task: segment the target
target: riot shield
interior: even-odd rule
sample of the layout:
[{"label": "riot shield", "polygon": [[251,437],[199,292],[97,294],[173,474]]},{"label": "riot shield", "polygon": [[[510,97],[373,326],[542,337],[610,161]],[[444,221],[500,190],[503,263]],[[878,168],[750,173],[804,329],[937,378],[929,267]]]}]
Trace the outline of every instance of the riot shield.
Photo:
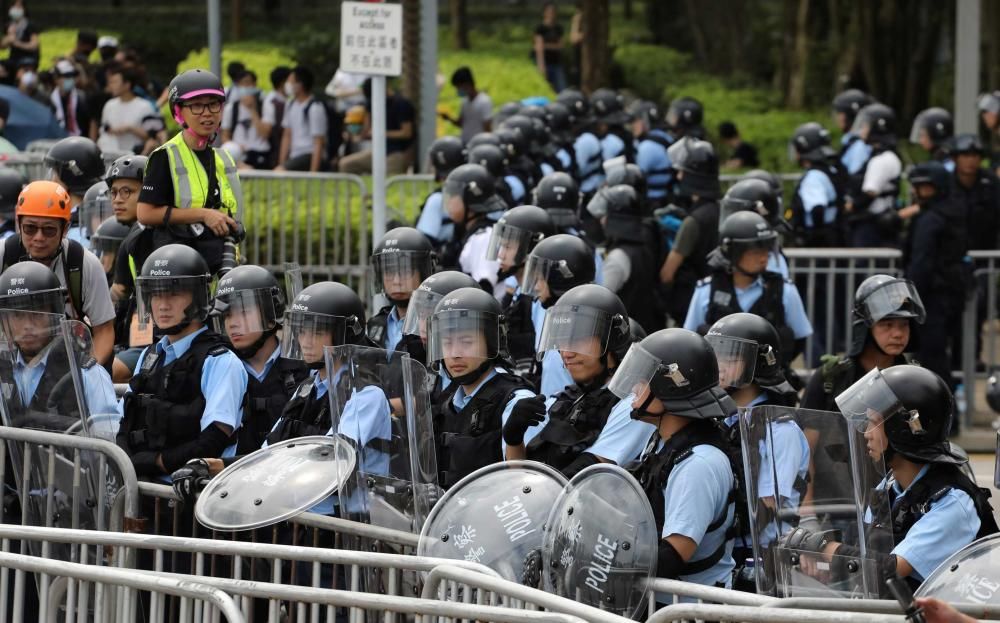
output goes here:
[{"label": "riot shield", "polygon": [[345,484],[340,494],[338,513],[345,518],[412,533],[418,533],[438,496],[436,456],[429,396],[434,377],[419,363],[409,358],[408,353],[352,345],[325,348],[326,366],[331,376],[329,391],[332,430],[355,446],[358,457],[356,468],[344,478]]},{"label": "riot shield", "polygon": [[286,262],[284,265],[284,276],[286,301],[291,304],[303,288],[303,281],[302,270],[298,263],[292,262]]},{"label": "riot shield", "polygon": [[[861,422],[838,413],[804,410],[772,405],[741,410],[739,420],[745,472],[745,481],[753,558],[746,563],[752,566],[758,592],[777,596],[878,597],[883,591],[873,556],[876,551],[886,553],[891,550],[891,536],[879,527],[888,515],[887,497],[874,494],[874,489],[885,474],[881,456],[869,456],[865,449],[866,427]],[[855,548],[859,555],[816,554],[789,545],[789,536],[797,526],[814,532],[830,531],[831,540]],[[805,426],[820,433],[814,447],[810,449],[801,430]],[[836,466],[833,474],[818,474],[823,465]]]},{"label": "riot shield", "polygon": [[338,436],[309,436],[284,441],[261,449],[232,464],[211,480],[198,499],[195,508],[195,516],[202,525],[214,530],[231,531],[249,530],[274,524],[295,516],[311,508],[339,490],[346,476],[352,473],[356,460],[354,448],[347,440]]},{"label": "riot shield", "polygon": [[980,539],[966,546],[941,563],[935,571],[930,574],[915,593],[915,597],[932,597],[954,604],[971,604],[1000,606],[1000,534],[995,534]]},{"label": "riot shield", "polygon": [[468,475],[449,489],[433,508],[423,527],[418,545],[418,555],[460,560],[480,563],[494,570],[503,578],[517,582],[524,581],[525,562],[529,555],[541,549],[544,522],[567,481],[559,472],[543,464],[530,461],[508,461],[486,466]]},{"label": "riot shield", "polygon": [[653,511],[645,494],[636,480],[625,470],[615,465],[601,464],[582,470],[565,486],[552,508],[545,526],[542,552],[544,589],[552,593],[629,618],[638,614],[644,605],[649,581],[655,574],[658,536]]}]

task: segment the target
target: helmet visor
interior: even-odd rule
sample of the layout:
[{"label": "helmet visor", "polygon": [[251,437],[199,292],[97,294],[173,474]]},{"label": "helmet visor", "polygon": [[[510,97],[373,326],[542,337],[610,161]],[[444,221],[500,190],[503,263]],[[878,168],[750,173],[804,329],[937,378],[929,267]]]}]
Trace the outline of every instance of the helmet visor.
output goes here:
[{"label": "helmet visor", "polygon": [[[136,291],[137,307],[140,329],[144,330],[151,318],[159,328],[169,328],[194,318],[193,308],[207,307],[208,293],[207,277],[201,276],[156,277],[141,276],[136,279]],[[186,294],[191,296],[190,301],[183,300]]]},{"label": "helmet visor", "polygon": [[498,356],[499,332],[499,317],[494,313],[460,309],[439,312],[432,315],[429,324],[428,361],[440,361],[446,359],[456,359],[471,360],[469,370],[473,369],[486,359],[492,359]]},{"label": "helmet visor", "polygon": [[311,364],[321,363],[324,359],[324,347],[343,345],[346,340],[347,328],[351,327],[356,334],[360,329],[359,320],[354,317],[337,316],[300,311],[287,311],[283,325],[281,348],[283,357]]},{"label": "helmet visor", "polygon": [[720,207],[719,228],[721,233],[723,224],[729,216],[738,212],[751,211],[758,213],[770,222],[774,216],[770,214],[762,202],[738,198],[724,197],[720,202]]},{"label": "helmet visor", "polygon": [[584,305],[557,305],[546,311],[537,351],[539,361],[547,350],[567,351],[590,357],[599,357],[606,352],[613,322],[628,322],[620,316],[613,316],[605,311]]},{"label": "helmet visor", "polygon": [[918,144],[920,141],[921,131],[927,131],[928,119],[928,111],[924,110],[917,115],[912,124],[909,137],[909,141],[914,144]]},{"label": "helmet visor", "polygon": [[575,227],[578,223],[578,216],[575,210],[568,208],[546,208],[552,222],[556,228],[562,228]]},{"label": "helmet visor", "polygon": [[7,310],[14,310],[52,314],[65,315],[66,303],[64,289],[43,290],[25,294],[12,294],[0,296],[0,311]]},{"label": "helmet visor", "polygon": [[915,286],[907,280],[893,280],[881,285],[866,296],[859,306],[862,315],[866,323],[871,326],[885,318],[911,318],[922,324],[926,318],[926,312]]},{"label": "helmet visor", "polygon": [[736,389],[749,385],[753,382],[758,351],[758,343],[739,338],[709,333],[705,338],[715,353],[719,368],[719,383],[722,387]]},{"label": "helmet visor", "polygon": [[565,260],[554,260],[530,255],[525,263],[525,267],[521,285],[521,290],[524,295],[536,298],[549,295],[549,277],[557,275],[564,280],[568,280],[575,276]]},{"label": "helmet visor", "polygon": [[[898,413],[904,413],[905,410],[901,402],[885,380],[878,368],[874,368],[835,398],[836,404],[851,426],[860,432],[868,433],[880,430],[887,419]],[[915,423],[919,427],[919,418]]]},{"label": "helmet visor", "polygon": [[977,107],[980,112],[988,112],[996,114],[1000,113],[1000,97],[995,93],[984,93],[978,98]]},{"label": "helmet visor", "polygon": [[217,295],[215,299],[214,311],[218,318],[221,332],[232,340],[240,341],[251,335],[275,329],[278,324],[274,305],[273,292],[265,287],[259,289],[239,290]]},{"label": "helmet visor", "polygon": [[411,294],[420,284],[427,277],[433,272],[433,258],[430,252],[424,251],[389,251],[373,255],[371,259],[371,283],[373,295],[385,294],[392,300],[408,300]]},{"label": "helmet visor", "polygon": [[80,212],[80,225],[84,238],[89,240],[94,234],[99,226],[108,218],[114,214],[112,204],[110,198],[105,194],[92,199],[82,202],[79,208]]},{"label": "helmet visor", "polygon": [[428,335],[427,321],[432,314],[434,309],[444,296],[429,290],[418,289],[413,291],[403,322],[402,333],[408,335],[418,335],[426,341]]},{"label": "helmet visor", "polygon": [[498,261],[503,269],[508,269],[523,264],[539,235],[535,232],[510,225],[501,220],[492,227],[491,237],[485,258],[490,261]]},{"label": "helmet visor", "polygon": [[644,401],[650,394],[650,384],[654,376],[663,365],[661,360],[648,352],[640,344],[635,343],[630,348],[620,364],[616,369],[608,387],[610,391],[620,398],[630,400],[634,403]]},{"label": "helmet visor", "polygon": [[[61,324],[66,318],[65,313],[50,313],[25,309],[6,309],[0,309],[0,324],[6,348],[17,349],[26,359],[35,356],[52,343],[54,338],[60,337],[62,333]],[[55,344],[63,344],[62,340],[58,340]]]}]

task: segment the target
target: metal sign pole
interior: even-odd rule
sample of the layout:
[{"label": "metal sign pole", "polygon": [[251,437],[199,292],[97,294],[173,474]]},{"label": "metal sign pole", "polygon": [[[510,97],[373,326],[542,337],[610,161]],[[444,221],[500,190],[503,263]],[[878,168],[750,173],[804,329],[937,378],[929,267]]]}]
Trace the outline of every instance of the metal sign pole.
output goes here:
[{"label": "metal sign pole", "polygon": [[386,194],[385,189],[386,167],[386,80],[385,76],[377,75],[371,78],[372,94],[371,108],[372,114],[372,202],[373,209],[372,220],[373,249],[386,232]]}]

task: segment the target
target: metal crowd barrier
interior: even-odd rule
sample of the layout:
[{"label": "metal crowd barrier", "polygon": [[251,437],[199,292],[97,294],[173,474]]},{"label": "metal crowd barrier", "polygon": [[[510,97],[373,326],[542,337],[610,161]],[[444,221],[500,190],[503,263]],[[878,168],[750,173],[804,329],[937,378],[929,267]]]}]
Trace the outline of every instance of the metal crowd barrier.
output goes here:
[{"label": "metal crowd barrier", "polygon": [[285,262],[298,262],[307,280],[336,279],[362,292],[369,250],[369,211],[367,205],[367,191],[361,176],[330,173],[294,173],[263,171],[240,172],[244,209],[240,216],[248,235],[240,248],[244,261],[262,266],[273,272],[282,272]]},{"label": "metal crowd barrier", "polygon": [[419,217],[424,201],[437,185],[435,177],[429,174],[409,174],[389,177],[386,182],[386,201],[390,219],[397,220],[405,225],[413,225]]},{"label": "metal crowd barrier", "polygon": [[28,143],[24,152],[24,153],[45,155],[49,150],[54,145],[61,139],[38,139]]},{"label": "metal crowd barrier", "polygon": [[12,168],[18,171],[30,181],[44,180],[47,176],[47,168],[44,163],[44,153],[21,152],[21,153],[7,155],[0,157],[0,166]]},{"label": "metal crowd barrier", "polygon": [[[998,314],[998,279],[1000,279],[1000,251],[970,251],[969,256],[973,259],[976,287],[967,299],[963,313],[962,324],[961,367],[966,408],[961,424],[964,429],[970,427],[975,413],[976,397],[976,380],[987,376],[1000,365],[1000,352],[998,352],[997,320]],[[985,369],[978,369],[980,362],[985,365]]]}]

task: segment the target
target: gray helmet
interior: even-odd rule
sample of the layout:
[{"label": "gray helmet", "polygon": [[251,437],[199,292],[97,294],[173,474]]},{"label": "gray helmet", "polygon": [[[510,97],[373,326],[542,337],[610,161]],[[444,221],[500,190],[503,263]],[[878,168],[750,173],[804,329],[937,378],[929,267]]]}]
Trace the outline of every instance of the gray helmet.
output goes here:
[{"label": "gray helmet", "polygon": [[127,154],[116,159],[109,167],[104,181],[110,186],[116,179],[130,179],[142,182],[146,165],[149,159],[146,156]]}]

